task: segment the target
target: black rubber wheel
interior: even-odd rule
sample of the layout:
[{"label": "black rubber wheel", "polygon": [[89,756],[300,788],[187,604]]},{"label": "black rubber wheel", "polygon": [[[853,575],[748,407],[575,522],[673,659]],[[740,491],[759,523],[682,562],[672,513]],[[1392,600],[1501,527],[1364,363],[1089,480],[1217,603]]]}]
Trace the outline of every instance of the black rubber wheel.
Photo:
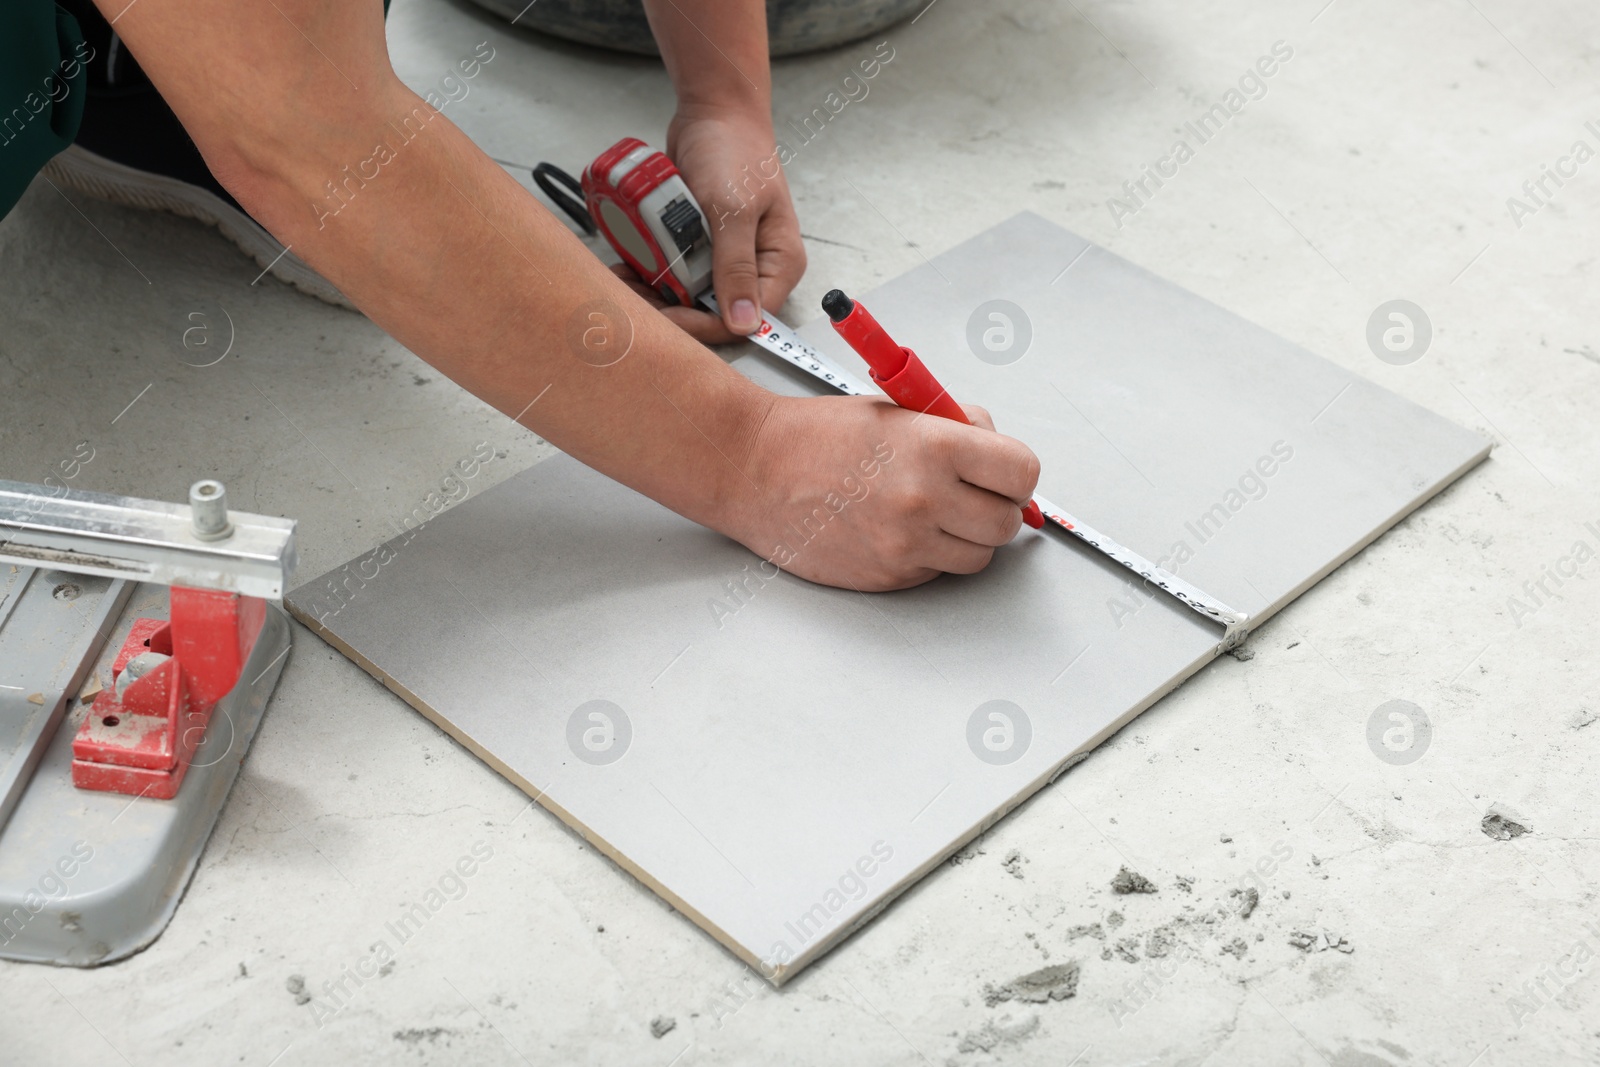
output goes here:
[{"label": "black rubber wheel", "polygon": [[[770,49],[772,56],[784,56],[833,48],[865,37],[912,16],[927,6],[928,0],[767,0]],[[658,55],[640,0],[541,0],[529,6],[526,0],[473,0],[481,6],[521,26],[575,42],[629,53]]]}]

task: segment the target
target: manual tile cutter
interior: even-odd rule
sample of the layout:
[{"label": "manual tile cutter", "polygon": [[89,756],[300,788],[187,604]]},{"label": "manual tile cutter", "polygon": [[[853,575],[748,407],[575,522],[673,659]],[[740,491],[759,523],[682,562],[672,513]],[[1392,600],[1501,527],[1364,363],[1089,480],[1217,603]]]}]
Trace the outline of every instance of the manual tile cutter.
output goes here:
[{"label": "manual tile cutter", "polygon": [[[273,517],[228,512],[224,487],[214,480],[195,483],[187,506],[0,480],[0,957],[87,966],[121,958],[149,944],[170,920],[220,811],[290,648],[288,619],[279,605],[295,563],[294,522]],[[120,645],[104,647],[130,598],[134,604]],[[74,730],[59,729],[70,716]]]}]

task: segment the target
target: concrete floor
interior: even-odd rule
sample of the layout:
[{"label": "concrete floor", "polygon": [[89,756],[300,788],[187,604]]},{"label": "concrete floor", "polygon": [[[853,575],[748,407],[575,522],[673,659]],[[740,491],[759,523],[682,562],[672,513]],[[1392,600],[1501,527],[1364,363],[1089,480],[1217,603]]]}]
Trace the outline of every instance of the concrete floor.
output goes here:
[{"label": "concrete floor", "polygon": [[[1142,3],[946,0],[887,34],[896,59],[790,167],[813,264],[788,313],[802,321],[830,286],[863,289],[1026,207],[1497,440],[1494,458],[1332,576],[1252,638],[1253,659],[1221,658],[781,992],[769,990],[721,948],[303,628],[252,752],[176,919],[151,949],[98,971],[0,964],[0,1060],[10,1063],[867,1064],[1332,1064],[1342,1067],[1600,1062],[1596,689],[1593,652],[1600,630],[1589,565],[1536,605],[1525,590],[1581,540],[1600,549],[1597,274],[1600,162],[1591,161],[1518,226],[1505,202],[1580,139],[1600,148],[1600,23],[1591,4],[1486,0]],[[40,482],[85,439],[96,451],[73,485],[178,500],[197,477],[224,479],[236,506],[300,520],[303,579],[374,545],[480,440],[502,452],[473,491],[537,462],[550,449],[439,376],[367,322],[276,285],[213,233],[187,222],[63,198],[39,182],[0,229],[0,475]],[[661,140],[672,99],[658,66],[521,35],[447,0],[398,0],[389,33],[401,73],[421,89],[486,38],[499,53],[449,115],[500,160],[581,164],[624,133]],[[1294,50],[1267,89],[1120,228],[1105,203],[1280,39]],[[329,1020],[323,986],[365,957],[390,922],[480,840],[494,853],[455,900]],[[1392,367],[1369,352],[1365,324],[1379,303],[1398,296],[1426,309],[1435,338],[1420,361]],[[873,42],[778,65],[779,121],[817,107]],[[1435,729],[1423,759],[1395,766],[1368,748],[1368,716],[1397,697],[1421,706]],[[986,998],[986,988],[1068,960],[1081,964],[1075,996],[1039,1002]],[[222,337],[225,310],[237,332],[229,360],[199,369],[181,344],[195,312]],[[1493,804],[1529,831],[1502,841],[1482,828]],[[1160,890],[1119,896],[1110,882],[1125,864]],[[1247,919],[1233,891],[1255,870],[1259,904]]]}]

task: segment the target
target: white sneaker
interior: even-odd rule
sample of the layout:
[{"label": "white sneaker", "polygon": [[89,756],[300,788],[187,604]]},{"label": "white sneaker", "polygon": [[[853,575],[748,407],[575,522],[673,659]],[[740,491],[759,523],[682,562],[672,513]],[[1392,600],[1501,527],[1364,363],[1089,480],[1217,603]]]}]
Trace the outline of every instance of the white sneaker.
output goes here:
[{"label": "white sneaker", "polygon": [[127,166],[100,156],[74,144],[47,163],[41,173],[63,187],[100,200],[148,210],[165,211],[216,227],[220,232],[273,277],[327,303],[351,310],[358,309],[335,287],[294,254],[245,213],[208,190],[179,179]]}]

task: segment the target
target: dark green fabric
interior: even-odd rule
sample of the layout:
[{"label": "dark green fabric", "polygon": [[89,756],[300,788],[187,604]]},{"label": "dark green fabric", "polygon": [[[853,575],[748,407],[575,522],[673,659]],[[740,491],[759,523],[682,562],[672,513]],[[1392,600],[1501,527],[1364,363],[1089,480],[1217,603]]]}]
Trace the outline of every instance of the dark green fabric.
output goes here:
[{"label": "dark green fabric", "polygon": [[9,212],[40,168],[51,158],[72,143],[81,122],[85,96],[87,49],[77,21],[50,0],[0,0],[0,119],[0,217]]}]

